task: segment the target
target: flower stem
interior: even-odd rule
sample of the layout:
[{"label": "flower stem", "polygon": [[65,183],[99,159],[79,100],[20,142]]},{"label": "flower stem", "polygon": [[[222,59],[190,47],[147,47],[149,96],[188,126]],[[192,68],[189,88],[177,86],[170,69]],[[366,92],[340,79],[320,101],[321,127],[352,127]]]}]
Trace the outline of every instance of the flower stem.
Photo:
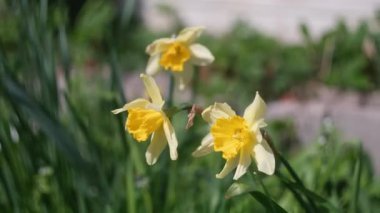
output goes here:
[{"label": "flower stem", "polygon": [[200,68],[196,69],[198,70],[195,70],[193,79],[192,80],[192,87],[191,102],[194,103],[198,92],[199,80],[199,76]]},{"label": "flower stem", "polygon": [[278,152],[275,148],[271,139],[266,131],[264,131],[263,134],[264,137],[267,142],[273,151],[280,161],[285,167],[288,171],[294,180],[299,184],[303,186],[304,186],[303,182],[302,181],[298,176],[287,160],[282,156],[280,152]]},{"label": "flower stem", "polygon": [[[265,139],[268,143],[271,148],[280,161],[285,167],[291,176],[298,185],[306,189],[305,185],[304,184],[295,171],[287,160],[283,157],[281,153],[276,150],[273,144],[271,139],[266,131],[265,130],[263,135]],[[310,197],[306,195],[306,197],[308,201],[315,210],[317,208],[315,203],[314,202]]]},{"label": "flower stem", "polygon": [[173,100],[174,94],[175,84],[174,75],[172,74],[170,74],[169,87],[168,100],[167,98],[168,102],[167,101],[168,105],[169,108],[173,106]]},{"label": "flower stem", "polygon": [[[257,171],[257,169],[253,167],[251,167],[253,171],[252,176],[255,182],[258,182],[261,186],[262,189],[263,187],[264,194],[269,198],[267,199],[272,199],[267,188],[264,184],[264,183],[261,178]],[[270,207],[272,211],[270,212],[276,212],[274,207],[271,201],[270,203]]]},{"label": "flower stem", "polygon": [[352,202],[352,212],[359,212],[358,205],[358,200],[360,192],[360,182],[361,178],[362,162],[362,146],[359,142],[358,155],[358,159],[355,165],[354,176],[354,180],[353,184],[354,186],[354,190]]}]

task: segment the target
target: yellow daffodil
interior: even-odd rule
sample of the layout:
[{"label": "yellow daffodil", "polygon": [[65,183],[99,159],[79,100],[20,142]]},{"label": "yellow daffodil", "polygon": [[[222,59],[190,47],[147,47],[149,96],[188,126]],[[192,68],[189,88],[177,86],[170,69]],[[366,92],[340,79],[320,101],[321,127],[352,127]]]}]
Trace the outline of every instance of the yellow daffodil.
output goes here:
[{"label": "yellow daffodil", "polygon": [[156,40],[147,46],[146,51],[150,56],[146,69],[146,74],[153,75],[163,68],[166,70],[172,71],[176,78],[179,89],[184,89],[186,84],[190,81],[193,74],[193,65],[198,65],[202,66],[210,64],[214,61],[214,57],[208,48],[198,43],[193,42],[199,37],[203,30],[203,27],[193,27],[189,28],[186,28],[181,31],[177,37],[169,38],[162,38]]},{"label": "yellow daffodil", "polygon": [[178,142],[175,133],[174,129],[169,119],[163,111],[162,108],[165,102],[163,100],[158,87],[153,78],[147,75],[141,74],[140,76],[142,79],[146,90],[151,100],[151,101],[140,98],[125,104],[122,108],[111,111],[115,114],[117,114],[128,110],[128,117],[124,128],[139,142],[146,141],[150,136],[151,140],[146,152],[146,160],[149,165],[155,164],[159,156],[165,148],[167,143],[169,146],[171,159],[176,160],[178,156],[177,151]]},{"label": "yellow daffodil", "polygon": [[271,176],[274,172],[275,166],[275,160],[274,155],[270,147],[266,141],[262,136],[260,129],[266,126],[263,118],[266,110],[266,105],[258,93],[256,93],[255,99],[245,110],[243,117],[237,115],[227,103],[216,103],[203,111],[202,114],[203,119],[211,125],[210,133],[204,137],[199,147],[193,152],[193,156],[198,157],[211,153],[214,149],[215,152],[222,152],[222,157],[226,160],[226,164],[220,173],[215,176],[218,178],[223,178],[236,168],[236,171],[233,179],[236,180],[246,173],[253,158],[256,162],[258,170]]}]

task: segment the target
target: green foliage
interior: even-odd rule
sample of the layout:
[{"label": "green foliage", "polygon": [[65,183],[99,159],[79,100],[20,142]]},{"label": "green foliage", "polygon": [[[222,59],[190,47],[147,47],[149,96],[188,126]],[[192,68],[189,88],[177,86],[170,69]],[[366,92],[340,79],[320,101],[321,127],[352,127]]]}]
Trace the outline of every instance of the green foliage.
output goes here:
[{"label": "green foliage", "polygon": [[[310,62],[311,58],[308,55],[307,49],[298,45],[290,45],[282,44],[272,38],[266,36],[250,28],[243,23],[239,23],[228,33],[219,39],[211,38],[203,43],[208,44],[215,55],[216,60],[213,66],[216,70],[212,75],[216,74],[223,75],[220,85],[233,85],[228,91],[230,97],[248,97],[254,91],[262,91],[263,96],[275,98],[286,91],[292,86],[306,80],[313,70]],[[239,104],[246,105],[250,100],[240,100]],[[242,93],[245,95],[236,95]],[[210,96],[216,95],[211,93]]]},{"label": "green foliage", "polygon": [[371,34],[366,24],[362,23],[355,31],[351,32],[349,31],[344,22],[340,22],[335,29],[327,33],[322,39],[320,44],[318,44],[323,50],[321,51],[328,51],[325,49],[334,49],[329,53],[324,54],[330,54],[328,60],[326,57],[325,61],[330,64],[330,69],[326,68],[323,78],[325,82],[331,85],[335,85],[342,88],[351,88],[357,90],[368,90],[378,86],[375,81],[371,80],[371,72],[375,70],[367,70],[367,69],[371,62],[367,57],[365,52],[364,45],[365,41],[371,37]]},{"label": "green foliage", "polygon": [[[336,208],[356,212],[370,212],[380,208],[380,182],[375,178],[370,160],[356,143],[343,143],[335,131],[328,129],[323,130],[318,144],[296,151],[294,127],[287,121],[276,121],[270,124],[269,131],[277,148],[290,157],[294,175],[285,170],[287,161],[279,160],[277,177],[264,177],[248,174],[228,189],[232,183],[231,176],[219,181],[215,176],[224,163],[217,153],[197,160],[190,155],[209,128],[197,115],[193,129],[185,130],[186,114],[181,112],[172,117],[180,142],[179,150],[180,158],[171,162],[166,149],[155,166],[150,167],[145,164],[144,155],[147,144],[134,141],[124,130],[125,117],[111,115],[110,110],[120,107],[126,102],[122,83],[121,70],[142,70],[146,64],[145,46],[157,36],[142,27],[135,9],[136,1],[125,1],[120,5],[111,1],[71,1],[49,0],[21,1],[0,1],[0,208],[2,212],[249,212],[280,211],[299,212],[311,210],[315,212],[335,212]],[[234,98],[235,106],[245,106],[252,98],[252,91],[259,90],[268,98],[277,98],[296,85],[316,77],[323,81],[340,87],[364,90],[378,88],[379,81],[369,75],[379,76],[378,53],[363,55],[360,49],[364,39],[370,38],[369,45],[377,50],[380,40],[363,25],[357,32],[351,33],[341,26],[315,43],[309,39],[305,45],[283,44],[240,23],[230,32],[220,38],[206,37],[200,42],[207,43],[216,56],[214,65],[201,71],[202,81],[211,80],[208,84],[199,84],[198,90],[207,102],[223,97],[223,101]],[[320,61],[329,59],[324,52],[330,53],[331,70],[321,71]],[[78,6],[77,16],[72,10]],[[104,72],[103,66],[109,68],[109,72]],[[333,40],[334,48],[328,47]]]}]

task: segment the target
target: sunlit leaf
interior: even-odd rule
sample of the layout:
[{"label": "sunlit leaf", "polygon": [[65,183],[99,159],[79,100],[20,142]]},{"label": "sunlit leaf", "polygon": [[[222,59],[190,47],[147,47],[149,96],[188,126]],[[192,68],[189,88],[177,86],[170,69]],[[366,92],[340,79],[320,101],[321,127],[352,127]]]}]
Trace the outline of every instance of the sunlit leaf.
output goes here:
[{"label": "sunlit leaf", "polygon": [[268,212],[273,212],[286,213],[287,211],[285,210],[279,205],[274,201],[261,192],[257,191],[252,191],[251,193],[250,191],[250,195],[255,198],[258,202],[264,206]]}]

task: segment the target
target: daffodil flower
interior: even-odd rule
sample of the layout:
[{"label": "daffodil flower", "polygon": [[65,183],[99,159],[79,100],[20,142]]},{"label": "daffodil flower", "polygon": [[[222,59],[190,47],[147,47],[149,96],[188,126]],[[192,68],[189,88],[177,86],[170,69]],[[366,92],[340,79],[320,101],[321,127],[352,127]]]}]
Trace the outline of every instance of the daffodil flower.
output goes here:
[{"label": "daffodil flower", "polygon": [[178,87],[182,90],[190,81],[193,74],[193,65],[206,66],[214,61],[214,57],[208,48],[198,43],[193,42],[199,37],[203,30],[203,27],[192,27],[190,28],[186,28],[181,31],[177,37],[169,38],[162,38],[156,40],[147,46],[146,51],[150,56],[146,69],[146,74],[153,75],[163,68],[172,72],[175,76]]},{"label": "daffodil flower", "polygon": [[215,176],[218,178],[223,178],[236,168],[236,171],[233,179],[236,180],[246,173],[251,163],[252,159],[256,160],[257,169],[265,174],[272,175],[275,169],[275,160],[274,155],[270,147],[266,141],[262,136],[260,129],[266,126],[263,117],[266,110],[266,105],[258,93],[256,93],[255,99],[245,110],[243,117],[237,115],[227,103],[217,103],[205,109],[202,113],[202,118],[211,125],[210,133],[204,137],[199,147],[193,152],[193,156],[198,157],[211,153],[213,151],[218,152],[222,152],[222,156],[226,161],[225,165],[221,172]]},{"label": "daffodil flower", "polygon": [[174,129],[169,119],[162,109],[165,102],[162,98],[159,88],[153,78],[145,74],[141,74],[140,77],[143,81],[146,90],[151,100],[152,101],[140,98],[125,104],[122,108],[113,110],[112,113],[117,114],[128,110],[128,116],[126,121],[125,128],[132,136],[136,141],[141,142],[146,141],[150,136],[151,140],[145,155],[147,163],[151,165],[155,164],[159,156],[168,143],[170,151],[170,157],[172,160],[176,160],[178,156],[177,151],[178,142],[175,133]]}]

